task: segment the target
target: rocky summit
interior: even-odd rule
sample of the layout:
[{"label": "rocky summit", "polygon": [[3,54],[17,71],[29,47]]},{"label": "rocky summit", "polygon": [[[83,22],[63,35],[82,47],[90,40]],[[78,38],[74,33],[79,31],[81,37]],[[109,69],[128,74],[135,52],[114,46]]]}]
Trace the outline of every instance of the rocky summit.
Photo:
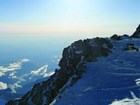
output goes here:
[{"label": "rocky summit", "polygon": [[140,25],[139,25],[136,30],[133,34],[132,37],[140,38]]},{"label": "rocky summit", "polygon": [[23,96],[22,98],[9,101],[6,105],[123,105],[139,105],[140,101],[139,96],[140,90],[139,92],[140,86],[140,69],[139,65],[140,61],[140,54],[139,50],[140,46],[140,38],[129,37],[128,35],[118,36],[116,34],[109,38],[96,38],[76,41],[66,48],[63,51],[62,57],[59,63],[60,69],[56,69],[54,74],[46,81],[43,81],[39,83],[34,85],[32,89]]}]

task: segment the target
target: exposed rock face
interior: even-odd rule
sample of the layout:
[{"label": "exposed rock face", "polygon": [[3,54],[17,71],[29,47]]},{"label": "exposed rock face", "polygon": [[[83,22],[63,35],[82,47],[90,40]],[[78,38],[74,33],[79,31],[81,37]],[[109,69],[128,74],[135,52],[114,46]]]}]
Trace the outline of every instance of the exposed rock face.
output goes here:
[{"label": "exposed rock face", "polygon": [[133,34],[132,37],[139,38],[140,38],[140,25],[139,25],[136,30]]},{"label": "exposed rock face", "polygon": [[13,100],[9,101],[6,105],[49,105],[55,98],[68,82],[70,82],[70,86],[72,86],[81,76],[85,70],[84,63],[87,62],[93,62],[97,60],[97,57],[103,56],[107,56],[112,51],[109,49],[113,48],[113,46],[108,38],[95,38],[93,39],[88,39],[83,41],[81,40],[75,42],[71,44],[72,45],[68,47],[63,50],[63,54],[62,58],[59,63],[60,69],[55,71],[55,74],[50,77],[47,81],[43,81],[42,83],[35,84],[31,91],[30,91],[21,98],[22,99],[17,100]]}]

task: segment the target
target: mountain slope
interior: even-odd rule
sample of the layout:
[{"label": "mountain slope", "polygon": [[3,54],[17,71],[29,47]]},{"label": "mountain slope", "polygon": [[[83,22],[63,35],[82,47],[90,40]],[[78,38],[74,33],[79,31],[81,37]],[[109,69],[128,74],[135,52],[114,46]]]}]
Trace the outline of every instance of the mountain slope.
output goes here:
[{"label": "mountain slope", "polygon": [[[140,76],[140,65],[139,67],[140,59],[140,52],[135,50],[128,51],[124,50],[126,47],[128,43],[132,43],[139,48],[140,48],[140,39],[123,39],[125,40],[117,41],[113,41],[114,49],[112,49],[112,55],[111,53],[108,57],[102,58],[104,57],[99,58],[97,62],[90,62],[86,63],[86,67],[87,69],[80,80],[72,87],[68,87],[64,92],[60,93],[56,99],[52,104],[53,105],[107,105],[111,104],[114,100],[120,100],[126,98],[132,99],[132,93],[137,97],[139,98],[140,88],[139,80]],[[139,100],[137,105],[140,105],[140,99]],[[122,105],[122,103],[119,103],[115,105]],[[130,104],[125,104],[125,105],[129,105]],[[129,101],[131,100],[127,100],[127,102]],[[135,103],[137,102],[136,100]]]},{"label": "mountain slope", "polygon": [[4,100],[0,99],[0,105],[5,105],[6,102]]},{"label": "mountain slope", "polygon": [[5,105],[110,105],[116,105],[122,104],[126,105],[130,104],[135,103],[139,105],[139,100],[140,78],[140,69],[139,65],[140,61],[140,54],[139,50],[140,46],[140,39],[138,38],[130,37],[126,35],[120,36],[115,35],[109,39],[107,38],[96,38],[76,41],[66,48],[64,49],[63,53],[62,58],[59,63],[60,69],[55,71],[54,75],[51,76],[48,80],[34,85],[34,87],[20,99],[11,100]]}]

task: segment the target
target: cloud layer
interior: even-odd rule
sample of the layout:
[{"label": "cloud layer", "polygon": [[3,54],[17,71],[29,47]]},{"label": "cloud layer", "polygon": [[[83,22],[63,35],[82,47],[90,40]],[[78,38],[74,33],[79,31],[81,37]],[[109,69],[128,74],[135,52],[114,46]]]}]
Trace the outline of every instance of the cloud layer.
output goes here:
[{"label": "cloud layer", "polygon": [[[23,75],[19,77],[15,77],[18,79],[14,84],[10,84],[9,86],[15,94],[17,88],[22,88],[22,85],[25,84],[27,83],[25,82],[29,82],[29,83],[37,80],[41,78],[45,78],[50,76],[54,74],[54,71],[49,72],[47,71],[48,67],[48,65],[45,65],[39,68],[40,69],[33,70],[29,73],[27,74],[23,74]],[[10,78],[15,78],[14,72],[8,75],[12,77]]]},{"label": "cloud layer", "polygon": [[33,71],[31,71],[31,74],[34,75],[44,75],[47,71],[48,65],[46,65],[42,67],[37,70]]},{"label": "cloud layer", "polygon": [[22,88],[22,85],[25,85],[27,83],[31,83],[39,79],[48,77],[54,74],[54,71],[48,72],[47,69],[48,69],[48,65],[45,65],[35,70],[33,70],[26,74],[24,74],[20,76],[16,76],[16,73],[19,71],[16,71],[22,68],[22,64],[25,62],[27,62],[30,60],[25,58],[23,59],[21,59],[16,62],[10,63],[9,65],[5,66],[0,66],[0,77],[1,77],[5,75],[9,77],[7,78],[14,79],[15,82],[10,84],[7,84],[3,82],[0,82],[0,90],[7,89],[9,87],[12,91],[12,92],[16,93],[16,89],[18,88]]},{"label": "cloud layer", "polygon": [[[19,61],[12,63],[11,63],[7,66],[3,67],[5,66],[0,66],[0,77],[4,75],[5,75],[6,72],[15,71],[19,69],[21,69],[21,67],[22,63],[30,61],[28,60],[30,59],[22,58],[24,59],[20,59]],[[13,74],[12,74],[8,76],[13,76]]]}]

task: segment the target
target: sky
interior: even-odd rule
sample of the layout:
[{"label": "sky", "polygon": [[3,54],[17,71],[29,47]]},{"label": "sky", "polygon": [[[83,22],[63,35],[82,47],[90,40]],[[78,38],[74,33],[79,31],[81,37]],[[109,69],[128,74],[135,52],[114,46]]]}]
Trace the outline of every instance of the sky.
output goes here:
[{"label": "sky", "polygon": [[140,8],[140,0],[0,0],[0,34],[7,33],[61,33],[79,33],[90,34],[88,33],[97,34],[122,34],[126,33],[127,34],[132,34],[140,23],[140,16],[139,12]]}]

